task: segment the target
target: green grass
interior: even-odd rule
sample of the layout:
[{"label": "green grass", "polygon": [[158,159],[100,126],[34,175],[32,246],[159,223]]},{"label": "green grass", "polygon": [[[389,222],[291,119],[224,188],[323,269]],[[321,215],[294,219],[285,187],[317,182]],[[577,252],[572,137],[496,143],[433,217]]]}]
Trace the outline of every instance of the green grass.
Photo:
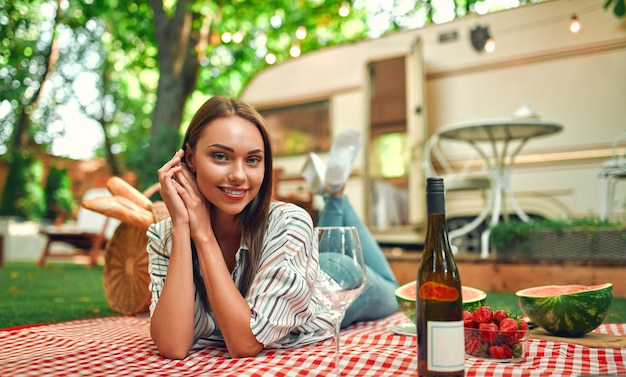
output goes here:
[{"label": "green grass", "polygon": [[102,283],[103,270],[101,265],[90,269],[83,265],[73,264],[49,263],[40,269],[33,263],[19,262],[12,262],[4,265],[0,270],[0,328],[4,328],[31,324],[60,322],[75,319],[90,318],[117,315],[109,306],[106,300]]},{"label": "green grass", "polygon": [[[0,268],[0,328],[4,328],[32,324],[60,322],[69,320],[109,316],[120,314],[110,309],[105,297],[102,282],[102,265],[89,269],[83,265],[58,263],[50,263],[40,269],[33,263],[23,263],[11,262]],[[486,304],[495,309],[507,309],[513,313],[522,314],[514,294],[489,292]],[[626,298],[614,298],[606,322],[626,323]]]}]

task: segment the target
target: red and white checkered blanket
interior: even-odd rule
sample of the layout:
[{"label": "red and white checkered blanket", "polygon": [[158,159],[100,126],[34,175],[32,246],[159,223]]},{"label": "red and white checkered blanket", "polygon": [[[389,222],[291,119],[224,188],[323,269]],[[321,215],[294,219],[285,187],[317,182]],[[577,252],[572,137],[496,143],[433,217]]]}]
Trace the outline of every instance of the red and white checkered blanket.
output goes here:
[{"label": "red and white checkered blanket", "polygon": [[[228,359],[224,349],[212,348],[194,352],[182,361],[161,359],[149,336],[149,319],[129,316],[117,316],[44,325],[29,326],[0,330],[0,376],[202,376],[270,376],[285,377],[330,375],[334,367],[334,341],[328,340],[314,345],[292,349],[262,351],[257,357],[242,359]],[[530,339],[527,362],[518,364],[493,363],[470,358],[466,358],[466,376],[562,376],[587,374],[604,375],[626,374],[626,348],[590,348],[564,343]],[[416,376],[416,338],[396,335],[389,330],[390,325],[407,322],[400,312],[382,320],[358,324],[341,332],[341,356],[342,376]],[[604,324],[597,331],[618,335],[626,335],[626,324]]]}]

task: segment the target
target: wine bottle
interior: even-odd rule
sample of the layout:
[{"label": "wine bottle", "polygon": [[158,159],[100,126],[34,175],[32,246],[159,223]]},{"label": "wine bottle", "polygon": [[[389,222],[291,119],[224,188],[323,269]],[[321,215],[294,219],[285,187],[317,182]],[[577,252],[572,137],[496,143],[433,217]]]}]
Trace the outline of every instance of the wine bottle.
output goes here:
[{"label": "wine bottle", "polygon": [[417,316],[417,355],[419,376],[465,376],[464,353],[464,342],[462,288],[460,277],[449,242],[445,212],[445,195],[443,178],[427,178],[426,196],[427,212],[427,230],[421,264],[417,276],[416,312]]}]

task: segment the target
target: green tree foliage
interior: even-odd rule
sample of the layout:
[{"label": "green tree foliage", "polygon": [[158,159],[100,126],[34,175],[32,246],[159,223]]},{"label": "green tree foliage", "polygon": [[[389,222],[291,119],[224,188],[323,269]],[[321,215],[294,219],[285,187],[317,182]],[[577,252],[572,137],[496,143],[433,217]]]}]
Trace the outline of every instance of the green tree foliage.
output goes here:
[{"label": "green tree foliage", "polygon": [[43,216],[46,206],[44,191],[41,185],[43,174],[43,166],[41,162],[37,160],[33,153],[24,151],[25,152],[15,154],[10,160],[9,169],[0,204],[0,216],[14,216],[23,219],[34,220],[39,219]]},{"label": "green tree foliage", "polygon": [[[32,105],[36,95],[39,91],[46,72],[46,56],[49,52],[52,41],[52,33],[41,33],[41,29],[49,29],[50,18],[43,15],[41,9],[46,0],[15,0],[13,1],[0,1],[0,141],[0,154],[7,153],[14,142],[13,138],[21,140],[36,132],[36,128],[19,130],[21,114],[29,114],[35,119],[41,116],[41,112],[32,114]],[[50,16],[55,16],[53,11]]]},{"label": "green tree foliage", "polygon": [[46,210],[44,216],[45,219],[53,220],[60,215],[64,216],[71,215],[74,211],[76,207],[76,202],[73,196],[72,189],[72,183],[66,168],[60,168],[55,165],[52,165],[49,170],[44,191],[46,200]]},{"label": "green tree foliage", "polygon": [[[156,171],[174,151],[180,147],[180,137],[163,137],[179,134],[184,130],[186,109],[191,113],[200,102],[213,95],[225,95],[237,97],[250,78],[269,64],[279,63],[291,58],[290,52],[295,48],[304,53],[323,47],[363,39],[367,31],[364,23],[365,11],[353,11],[343,17],[339,16],[339,9],[346,1],[336,0],[323,1],[315,0],[304,1],[280,0],[265,3],[240,0],[227,2],[182,0],[166,2],[152,1],[155,43],[158,48],[158,58],[159,76],[150,129],[150,141],[134,152],[141,156],[128,161],[141,161],[141,165],[133,166],[133,170],[140,171],[140,181],[148,184],[156,179]],[[297,30],[305,30],[305,35],[297,36]],[[158,154],[159,150],[164,151],[165,160]],[[148,182],[144,177],[153,177]]]},{"label": "green tree foliage", "polygon": [[[321,48],[360,40],[371,36],[367,15],[387,16],[386,32],[417,27],[414,19],[421,18],[421,27],[431,22],[435,9],[431,0],[392,0],[380,3],[380,8],[365,10],[363,0],[275,0],[268,2],[245,0],[132,0],[0,0],[0,156],[7,154],[21,114],[29,115],[28,146],[39,145],[46,147],[65,132],[64,124],[77,121],[66,118],[69,109],[80,112],[85,119],[100,124],[105,142],[97,155],[106,158],[114,174],[120,174],[127,170],[138,171],[141,187],[156,181],[156,170],[180,145],[180,136],[189,117],[199,104],[212,95],[238,96],[251,78],[269,65],[291,60],[294,49],[304,54]],[[478,0],[455,0],[455,15],[461,17],[470,13]],[[607,0],[604,8],[612,8],[617,16],[623,15],[624,0]],[[31,100],[43,88],[41,99],[35,107]],[[350,6],[349,14],[339,12],[346,3]],[[58,58],[52,72],[50,62]],[[522,4],[536,0],[521,0]]]},{"label": "green tree foliage", "polygon": [[626,0],[606,0],[605,2],[604,9],[609,9],[612,5],[613,9],[613,13],[616,15],[615,16],[620,18],[626,16]]}]

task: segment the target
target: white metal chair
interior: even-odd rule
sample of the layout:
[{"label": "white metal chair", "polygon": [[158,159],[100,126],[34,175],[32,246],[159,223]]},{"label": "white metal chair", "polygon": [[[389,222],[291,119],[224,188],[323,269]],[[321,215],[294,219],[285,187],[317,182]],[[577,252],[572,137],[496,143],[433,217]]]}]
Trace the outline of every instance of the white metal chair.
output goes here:
[{"label": "white metal chair", "polygon": [[604,162],[601,167],[600,176],[600,211],[599,215],[600,219],[608,219],[612,212],[614,203],[615,187],[618,180],[626,179],[626,133],[623,133],[613,140],[612,149],[612,158]]},{"label": "white metal chair", "polygon": [[446,154],[446,149],[450,148],[453,144],[444,145],[438,134],[435,133],[427,139],[423,150],[422,161],[422,168],[426,178],[431,177],[438,176],[444,179],[445,188],[447,192],[454,191],[461,191],[480,190],[488,192],[487,198],[487,202],[477,217],[461,226],[450,230],[449,235],[450,240],[453,245],[453,251],[456,253],[458,249],[465,242],[452,242],[457,238],[464,236],[475,230],[481,226],[489,212],[493,198],[491,191],[491,180],[488,172],[483,169],[477,170],[472,168],[474,158],[468,154],[462,160],[458,157],[453,161],[451,160],[450,153]]}]

